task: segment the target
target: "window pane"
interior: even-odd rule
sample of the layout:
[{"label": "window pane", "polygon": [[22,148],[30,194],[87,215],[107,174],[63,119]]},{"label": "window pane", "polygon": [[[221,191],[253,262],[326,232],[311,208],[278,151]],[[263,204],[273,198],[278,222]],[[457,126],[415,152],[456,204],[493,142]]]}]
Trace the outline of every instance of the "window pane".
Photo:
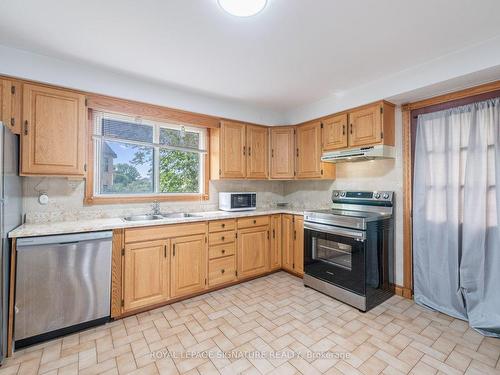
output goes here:
[{"label": "window pane", "polygon": [[172,146],[185,147],[195,148],[199,149],[200,139],[200,133],[186,130],[176,129],[164,128],[160,128],[160,144]]},{"label": "window pane", "polygon": [[201,156],[199,153],[160,149],[160,169],[159,174],[160,184],[159,188],[161,193],[196,193],[200,192],[200,164]]},{"label": "window pane", "polygon": [[103,141],[101,150],[100,171],[100,194],[126,194],[153,193],[153,148],[133,145],[119,142]]},{"label": "window pane", "polygon": [[107,136],[116,137],[121,139],[128,140],[146,142],[153,142],[153,127],[149,125],[144,125],[132,122],[123,121],[109,118],[102,118],[102,135]]}]

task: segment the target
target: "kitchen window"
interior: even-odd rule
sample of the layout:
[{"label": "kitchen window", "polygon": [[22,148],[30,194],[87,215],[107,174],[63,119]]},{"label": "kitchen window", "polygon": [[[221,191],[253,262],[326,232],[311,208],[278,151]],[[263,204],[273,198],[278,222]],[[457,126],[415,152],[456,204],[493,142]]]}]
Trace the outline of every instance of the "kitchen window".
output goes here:
[{"label": "kitchen window", "polygon": [[98,203],[99,199],[111,204],[114,198],[120,202],[126,201],[169,200],[187,200],[206,199],[206,188],[207,174],[206,161],[207,129],[200,127],[192,127],[148,120],[137,117],[92,111],[93,133],[93,152],[94,158],[92,174],[93,193],[89,201]]}]

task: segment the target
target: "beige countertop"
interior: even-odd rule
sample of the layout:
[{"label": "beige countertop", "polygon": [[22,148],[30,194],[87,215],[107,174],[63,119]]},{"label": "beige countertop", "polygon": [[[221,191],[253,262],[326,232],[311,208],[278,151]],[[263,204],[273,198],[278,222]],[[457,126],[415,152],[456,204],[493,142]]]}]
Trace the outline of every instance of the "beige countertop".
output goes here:
[{"label": "beige countertop", "polygon": [[121,228],[140,227],[195,222],[211,220],[234,218],[253,216],[277,214],[281,213],[302,215],[305,209],[275,209],[260,209],[251,211],[231,212],[220,211],[202,212],[192,212],[201,216],[182,218],[172,218],[150,221],[136,221],[134,222],[126,221],[122,218],[106,218],[76,221],[67,221],[38,224],[23,224],[9,233],[10,238],[28,237],[59,234],[86,232],[116,229]]}]

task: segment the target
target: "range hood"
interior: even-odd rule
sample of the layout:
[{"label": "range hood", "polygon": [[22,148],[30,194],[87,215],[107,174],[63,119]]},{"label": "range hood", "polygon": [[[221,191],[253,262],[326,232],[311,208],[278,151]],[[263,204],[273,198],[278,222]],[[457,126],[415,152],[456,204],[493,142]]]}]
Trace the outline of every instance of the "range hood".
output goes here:
[{"label": "range hood", "polygon": [[393,146],[379,145],[374,146],[370,146],[329,152],[323,154],[321,158],[321,162],[330,162],[332,163],[347,162],[364,161],[369,160],[384,159],[395,158],[395,149]]}]

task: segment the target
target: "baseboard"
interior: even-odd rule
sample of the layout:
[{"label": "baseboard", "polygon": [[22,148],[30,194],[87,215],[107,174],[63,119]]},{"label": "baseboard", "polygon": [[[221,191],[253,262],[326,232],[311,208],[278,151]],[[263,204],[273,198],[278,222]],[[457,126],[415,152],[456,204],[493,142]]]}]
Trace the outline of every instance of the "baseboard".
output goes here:
[{"label": "baseboard", "polygon": [[395,284],[391,284],[392,289],[393,287],[394,292],[396,295],[401,296],[408,299],[413,299],[413,293],[411,289]]}]

